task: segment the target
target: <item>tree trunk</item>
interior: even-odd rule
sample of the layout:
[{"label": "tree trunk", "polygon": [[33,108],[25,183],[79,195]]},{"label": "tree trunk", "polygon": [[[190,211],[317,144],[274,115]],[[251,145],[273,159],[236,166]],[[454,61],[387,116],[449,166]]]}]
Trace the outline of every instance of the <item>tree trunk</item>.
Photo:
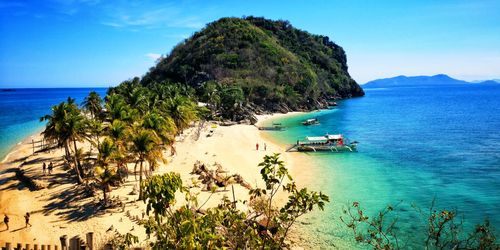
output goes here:
[{"label": "tree trunk", "polygon": [[78,151],[77,148],[76,141],[75,139],[73,140],[74,148],[75,152],[74,152],[76,160],[77,160],[78,167],[81,172],[82,170],[81,163],[79,158],[77,156]]},{"label": "tree trunk", "polygon": [[139,180],[139,200],[142,200],[143,196],[143,192],[141,184],[142,182],[143,165],[143,161],[141,159],[140,163],[140,167]]},{"label": "tree trunk", "polygon": [[136,161],[134,167],[134,177],[137,182],[137,170],[136,172],[138,161]]},{"label": "tree trunk", "polygon": [[83,183],[83,179],[82,179],[80,171],[79,166],[77,159],[77,151],[76,140],[72,141],[74,142],[75,156],[73,160],[74,160],[74,164],[75,170],[77,174],[78,182],[79,184]]},{"label": "tree trunk", "polygon": [[103,194],[104,204],[104,208],[106,208],[107,204],[107,185],[103,185]]},{"label": "tree trunk", "polygon": [[70,152],[69,148],[68,143],[66,140],[64,143],[65,152],[65,156],[68,163],[70,162]]}]

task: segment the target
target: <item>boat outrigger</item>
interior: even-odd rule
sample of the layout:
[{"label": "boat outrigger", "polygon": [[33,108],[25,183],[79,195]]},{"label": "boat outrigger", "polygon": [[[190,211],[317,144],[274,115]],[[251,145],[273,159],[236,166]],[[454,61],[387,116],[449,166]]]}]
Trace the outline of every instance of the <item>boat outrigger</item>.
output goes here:
[{"label": "boat outrigger", "polygon": [[324,136],[306,137],[304,141],[297,141],[297,143],[288,148],[287,152],[295,150],[297,151],[304,152],[330,151],[333,152],[357,152],[357,141],[350,142],[340,134],[331,135],[327,134]]},{"label": "boat outrigger", "polygon": [[302,122],[302,124],[307,126],[310,125],[314,125],[319,124],[319,120],[316,118],[312,118],[314,119],[307,119],[307,120]]},{"label": "boat outrigger", "polygon": [[285,127],[280,123],[273,123],[272,126],[264,127],[258,127],[259,130],[274,131],[281,131],[285,130]]}]

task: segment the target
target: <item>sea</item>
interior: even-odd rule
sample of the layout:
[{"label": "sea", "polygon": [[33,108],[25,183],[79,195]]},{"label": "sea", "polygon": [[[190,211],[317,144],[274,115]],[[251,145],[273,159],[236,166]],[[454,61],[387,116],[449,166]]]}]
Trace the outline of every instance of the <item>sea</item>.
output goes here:
[{"label": "sea", "polygon": [[[341,221],[342,211],[357,201],[371,220],[389,205],[396,207],[387,217],[387,222],[397,219],[396,230],[399,240],[404,249],[422,249],[427,226],[427,219],[431,211],[445,209],[458,212],[457,222],[462,223],[464,232],[472,231],[474,225],[488,219],[496,232],[496,237],[500,236],[500,137],[500,85],[472,85],[398,87],[394,88],[366,88],[366,96],[339,101],[336,108],[268,121],[281,123],[288,129],[280,132],[267,132],[272,139],[284,148],[307,136],[319,136],[327,134],[341,134],[353,141],[359,141],[357,153],[292,153],[306,155],[309,170],[319,173],[307,185],[309,189],[323,192],[330,196],[331,201],[323,211],[317,211],[301,219],[299,225],[314,248],[333,249],[351,249],[364,248],[355,242],[352,231]],[[318,118],[320,125],[304,126],[300,122],[309,118]],[[300,182],[300,174],[296,179]]]},{"label": "sea", "polygon": [[45,122],[40,122],[40,117],[51,113],[51,107],[58,104],[63,101],[66,101],[68,97],[75,98],[77,103],[81,104],[86,96],[92,91],[96,91],[103,99],[106,94],[107,88],[16,88],[12,89],[0,89],[0,161],[3,160],[10,150],[27,137],[37,132],[41,132],[45,126]]}]

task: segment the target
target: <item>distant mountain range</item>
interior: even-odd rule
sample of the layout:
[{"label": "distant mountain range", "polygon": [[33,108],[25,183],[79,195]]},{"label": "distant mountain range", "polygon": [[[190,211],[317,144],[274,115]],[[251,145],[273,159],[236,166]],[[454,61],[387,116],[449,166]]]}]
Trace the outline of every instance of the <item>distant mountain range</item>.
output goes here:
[{"label": "distant mountain range", "polygon": [[389,78],[379,79],[368,82],[362,85],[364,89],[365,88],[391,87],[410,86],[433,85],[446,85],[469,84],[500,84],[500,81],[497,79],[493,80],[481,81],[477,81],[471,82],[455,79],[447,75],[443,74],[439,74],[432,76],[400,76]]}]

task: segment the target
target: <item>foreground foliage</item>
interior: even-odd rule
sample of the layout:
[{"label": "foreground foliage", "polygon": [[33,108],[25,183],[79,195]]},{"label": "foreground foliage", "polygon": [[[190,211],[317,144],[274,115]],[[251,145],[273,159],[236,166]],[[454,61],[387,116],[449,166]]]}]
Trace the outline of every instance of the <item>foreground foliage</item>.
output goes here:
[{"label": "foreground foliage", "polygon": [[[141,183],[144,191],[143,201],[147,204],[147,214],[151,216],[145,225],[147,234],[154,236],[152,249],[205,249],[218,248],[241,249],[254,249],[258,248],[273,249],[283,248],[287,245],[285,241],[290,228],[298,218],[316,208],[323,210],[325,204],[330,199],[324,194],[297,188],[283,162],[279,160],[279,154],[265,156],[264,161],[260,164],[262,177],[265,182],[265,188],[257,188],[250,191],[251,197],[249,201],[241,202],[224,197],[217,207],[202,209],[206,201],[200,205],[198,201],[198,195],[191,189],[183,185],[178,173],[170,173],[159,176],[154,176]],[[279,208],[273,203],[273,199],[281,189],[288,194],[288,200],[285,205]],[[176,192],[184,194],[186,203],[175,208],[175,196]],[[245,206],[243,210],[237,206]]]},{"label": "foreground foliage", "polygon": [[[426,249],[452,249],[456,250],[465,249],[489,249],[493,250],[500,249],[500,245],[496,243],[496,238],[492,228],[488,220],[485,220],[483,224],[477,225],[469,232],[465,233],[463,229],[462,221],[457,221],[457,212],[448,210],[434,210],[434,201],[426,218],[427,229],[426,236],[423,242],[412,242]],[[398,220],[393,214],[397,206],[388,206],[371,218],[366,215],[358,202],[354,202],[343,210],[343,216],[340,217],[341,221],[352,231],[357,242],[371,246],[375,249],[407,249],[411,236],[421,232],[404,232],[398,229]]]}]

